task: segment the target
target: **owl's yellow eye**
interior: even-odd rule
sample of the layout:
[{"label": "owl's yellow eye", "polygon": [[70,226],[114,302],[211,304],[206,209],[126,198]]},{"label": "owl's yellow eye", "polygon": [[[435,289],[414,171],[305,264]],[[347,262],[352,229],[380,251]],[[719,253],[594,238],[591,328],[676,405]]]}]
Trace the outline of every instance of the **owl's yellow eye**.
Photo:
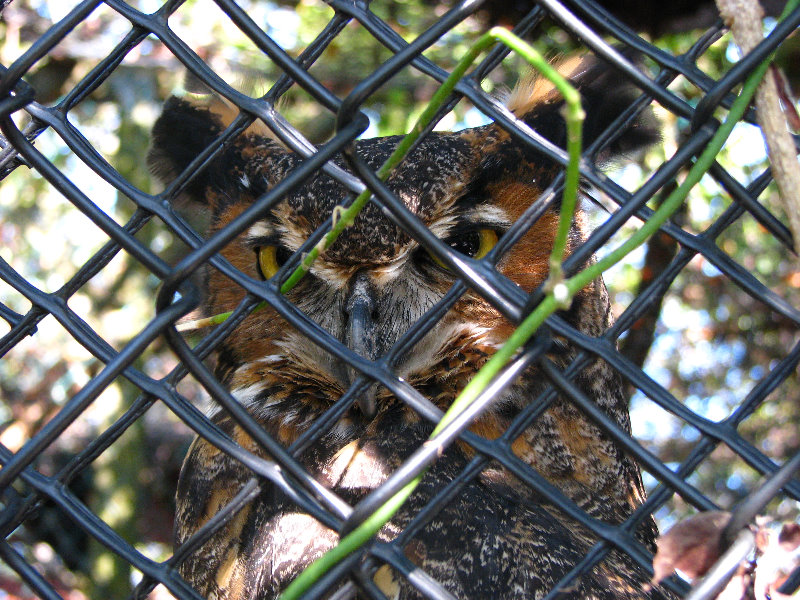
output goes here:
[{"label": "owl's yellow eye", "polygon": [[[495,230],[487,228],[481,228],[467,231],[449,238],[444,241],[453,249],[464,255],[477,259],[483,258],[498,243],[498,236]],[[434,256],[430,255],[436,263],[443,268],[447,268],[447,266]]]},{"label": "owl's yellow eye", "polygon": [[271,278],[285,261],[285,251],[277,246],[272,245],[264,246],[257,249],[258,263],[259,272],[265,280]]}]

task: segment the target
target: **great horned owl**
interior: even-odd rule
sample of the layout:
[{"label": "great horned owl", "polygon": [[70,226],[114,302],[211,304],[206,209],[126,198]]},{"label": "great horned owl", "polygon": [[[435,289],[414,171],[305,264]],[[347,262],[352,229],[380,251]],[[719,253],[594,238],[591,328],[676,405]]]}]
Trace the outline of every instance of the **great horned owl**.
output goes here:
[{"label": "great horned owl", "polygon": [[[594,539],[583,529],[500,467],[490,467],[469,483],[404,546],[405,555],[457,598],[541,598],[584,556]],[[301,312],[365,359],[378,360],[453,284],[456,277],[373,204],[369,204],[287,297]],[[500,125],[492,124],[459,132],[429,134],[387,181],[388,188],[439,238],[468,257],[480,260],[551,182],[559,169],[543,154],[517,144]],[[220,347],[215,375],[271,436],[288,446],[349,388],[358,374],[286,323],[273,308],[252,312]],[[258,496],[181,564],[181,574],[205,597],[230,600],[273,599],[309,564],[336,543],[339,535],[304,513],[278,491],[265,484]],[[558,399],[515,439],[510,449],[592,516],[617,525],[644,499],[638,468],[598,426],[566,399]],[[315,478],[353,505],[381,484],[431,433],[433,425],[376,383],[329,431],[298,458]],[[394,372],[444,410],[515,328],[477,292],[469,290],[395,366]],[[329,220],[347,191],[327,175],[319,173],[256,220],[222,252],[229,262],[256,281],[269,279],[310,234]],[[302,159],[262,132],[247,130],[190,182],[186,193],[210,214],[210,232],[218,231],[291,172]],[[199,437],[185,460],[177,493],[176,542],[178,546],[226,504],[252,475],[248,468]],[[154,127],[150,164],[161,180],[170,181],[224,129],[225,117],[210,107],[172,97]],[[572,65],[570,79],[580,89],[587,114],[583,132],[588,145],[626,108],[634,93],[600,62],[587,60]],[[558,216],[555,209],[547,211],[497,263],[498,271],[528,293],[545,281]],[[643,591],[648,575],[622,553],[613,552],[567,593],[576,598],[664,598],[661,591]],[[520,87],[508,104],[518,117],[556,144],[564,144],[563,99],[547,84],[540,81]],[[432,496],[462,470],[475,452],[464,443],[449,448],[424,478],[406,505],[378,535],[386,541],[395,538]],[[532,366],[472,426],[473,433],[496,439],[523,409],[547,387],[546,378]],[[620,378],[599,358],[576,379],[577,386],[625,429],[630,426]],[[609,302],[603,282],[599,279],[582,290],[562,316],[583,334],[597,337],[611,324]],[[210,315],[232,310],[245,294],[217,270],[209,269],[204,310]],[[655,140],[654,124],[645,117],[616,139],[603,158],[612,159]],[[356,152],[375,170],[390,155],[399,137],[355,141]],[[389,598],[420,598],[408,580],[383,565],[374,580]],[[222,409],[210,417],[232,439],[259,456],[266,455]],[[577,351],[561,339],[548,356],[560,366],[567,366]],[[571,251],[586,237],[585,216],[576,215],[569,240]],[[637,534],[645,544],[652,544],[656,530],[650,522]]]}]

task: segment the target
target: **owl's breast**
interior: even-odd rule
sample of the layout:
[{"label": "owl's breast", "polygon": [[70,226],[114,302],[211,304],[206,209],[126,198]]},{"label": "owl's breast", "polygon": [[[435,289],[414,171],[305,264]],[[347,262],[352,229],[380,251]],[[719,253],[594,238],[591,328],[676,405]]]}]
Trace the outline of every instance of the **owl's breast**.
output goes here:
[{"label": "owl's breast", "polygon": [[[530,496],[519,496],[513,488],[486,477],[466,482],[457,494],[436,514],[420,519],[421,511],[446,489],[466,464],[466,457],[453,447],[427,472],[407,503],[376,536],[383,542],[393,542],[402,530],[404,538],[396,547],[410,569],[421,568],[457,598],[499,598],[518,600],[533,598],[552,588],[585,555],[594,539],[554,507]],[[265,484],[259,494],[180,567],[181,574],[205,596],[228,600],[272,600],[311,563],[339,542],[338,533],[301,511],[277,489]],[[301,457],[317,477],[351,506],[384,481],[402,457],[393,437],[372,437],[367,433],[362,441],[354,441],[335,451],[333,446],[315,447]],[[246,467],[222,453],[209,451],[207,442],[197,441],[187,459],[178,496],[177,540],[179,544],[231,499],[251,475]],[[641,591],[646,578],[627,558],[616,556],[582,578],[575,597],[609,600],[649,597]],[[373,580],[390,599],[407,600],[420,597],[409,581],[385,564],[374,573]]]}]

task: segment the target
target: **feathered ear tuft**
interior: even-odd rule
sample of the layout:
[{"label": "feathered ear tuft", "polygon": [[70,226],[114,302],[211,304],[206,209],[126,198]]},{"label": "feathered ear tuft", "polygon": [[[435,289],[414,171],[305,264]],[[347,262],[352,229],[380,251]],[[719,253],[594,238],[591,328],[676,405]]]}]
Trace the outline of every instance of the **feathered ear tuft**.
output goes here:
[{"label": "feathered ear tuft", "polygon": [[[586,116],[583,127],[583,142],[586,147],[597,139],[631,104],[642,93],[620,73],[607,63],[591,55],[582,59],[569,59],[558,65],[558,70],[578,89]],[[566,132],[563,112],[564,100],[549,80],[535,74],[522,80],[511,94],[507,103],[509,109],[536,131],[558,146],[564,147],[566,142]],[[649,108],[639,114],[637,118],[598,155],[599,162],[607,162],[634,152],[654,143],[660,139],[657,120]]]},{"label": "feathered ear tuft", "polygon": [[[549,103],[560,103],[561,98],[552,82],[538,72],[531,70],[521,78],[505,100],[506,106],[518,117],[522,117]],[[553,65],[559,72],[563,76],[569,80],[573,80],[580,67],[581,63],[585,60],[580,57],[573,57],[557,63]]]},{"label": "feathered ear tuft", "polygon": [[[152,172],[162,182],[169,182],[183,172],[194,159],[209,146],[239,114],[238,108],[227,100],[214,94],[190,94],[185,97],[171,97],[166,101],[161,114],[154,125],[151,134],[151,147],[146,160]],[[210,189],[229,190],[246,172],[246,161],[241,152],[249,141],[251,145],[266,138],[270,138],[269,131],[261,121],[257,121],[231,144],[222,149],[211,162],[192,176],[183,194],[189,201],[204,202]]]},{"label": "feathered ear tuft", "polygon": [[[151,147],[148,154],[147,161],[152,173],[162,182],[167,183],[182,173],[187,166],[220,135],[224,128],[223,122],[219,116],[206,107],[197,105],[185,99],[173,96],[167,100],[151,132]],[[193,175],[185,190],[185,194],[190,200],[202,202],[208,189],[219,175],[218,171],[225,160],[218,157],[203,169]]]}]

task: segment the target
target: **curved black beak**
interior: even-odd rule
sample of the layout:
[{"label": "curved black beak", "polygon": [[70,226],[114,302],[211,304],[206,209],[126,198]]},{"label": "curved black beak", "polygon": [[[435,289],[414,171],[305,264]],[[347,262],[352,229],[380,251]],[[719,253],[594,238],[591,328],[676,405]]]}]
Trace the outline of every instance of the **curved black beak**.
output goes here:
[{"label": "curved black beak", "polygon": [[[344,343],[358,355],[369,360],[377,360],[379,352],[375,320],[377,309],[377,291],[367,275],[362,271],[356,275],[346,302],[345,309],[347,317]],[[377,411],[376,401],[377,383],[372,383],[360,397],[358,403],[361,412],[369,419],[373,418]],[[360,372],[349,366],[346,368],[350,384],[359,376]]]}]

